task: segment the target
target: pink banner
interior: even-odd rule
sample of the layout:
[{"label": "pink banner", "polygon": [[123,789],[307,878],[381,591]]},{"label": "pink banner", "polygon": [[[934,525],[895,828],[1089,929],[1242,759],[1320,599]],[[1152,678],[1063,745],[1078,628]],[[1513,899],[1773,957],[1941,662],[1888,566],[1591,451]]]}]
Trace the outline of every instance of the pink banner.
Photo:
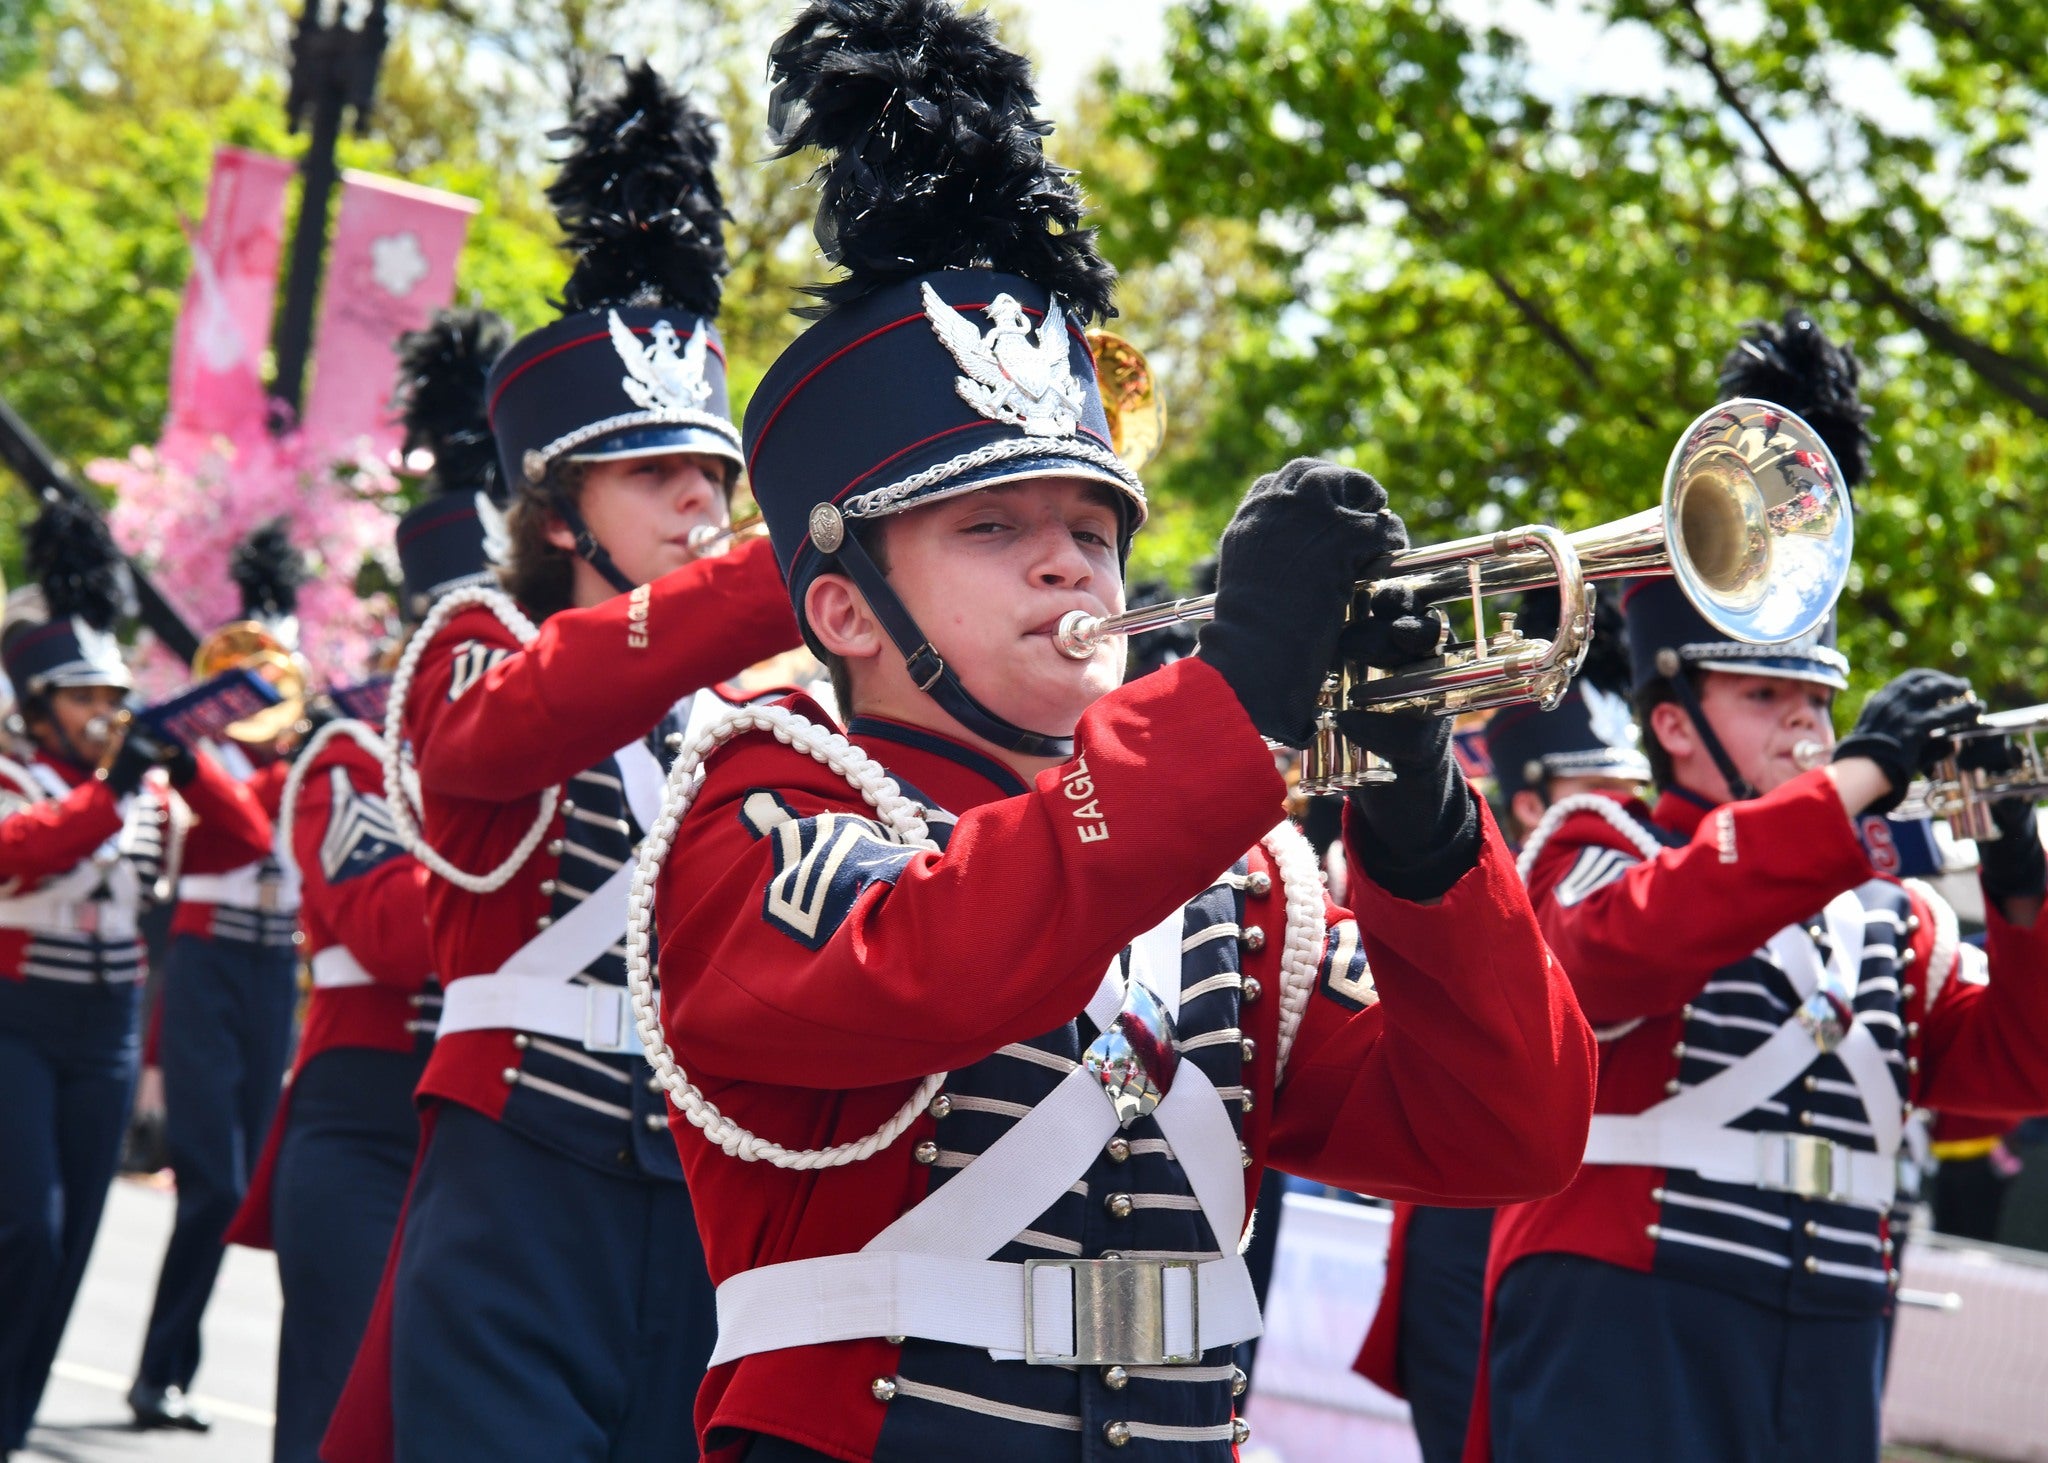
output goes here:
[{"label": "pink banner", "polygon": [[216,152],[205,217],[196,230],[188,226],[193,258],[173,347],[168,414],[161,446],[163,456],[189,470],[218,436],[241,440],[262,427],[266,408],[261,362],[268,343],[282,238],[285,195],[294,168],[283,160],[224,146]]},{"label": "pink banner", "polygon": [[303,420],[309,452],[338,456],[366,451],[382,459],[398,447],[402,433],[388,410],[396,371],[395,341],[406,331],[419,328],[453,298],[456,266],[477,202],[457,195],[353,171],[345,172],[338,217],[327,265],[321,319],[316,335],[311,385]]}]

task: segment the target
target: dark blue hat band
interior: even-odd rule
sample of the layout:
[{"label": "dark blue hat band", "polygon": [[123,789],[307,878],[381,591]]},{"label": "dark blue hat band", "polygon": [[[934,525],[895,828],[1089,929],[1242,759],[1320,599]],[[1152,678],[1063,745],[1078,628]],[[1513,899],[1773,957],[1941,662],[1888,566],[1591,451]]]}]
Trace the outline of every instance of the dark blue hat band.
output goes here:
[{"label": "dark blue hat band", "polygon": [[1612,777],[1637,782],[1649,782],[1652,770],[1639,745],[1631,707],[1619,694],[1575,683],[1556,707],[1546,712],[1533,705],[1506,707],[1487,724],[1486,745],[1502,795],[1510,798],[1518,791],[1540,787],[1548,778],[1569,776]]}]

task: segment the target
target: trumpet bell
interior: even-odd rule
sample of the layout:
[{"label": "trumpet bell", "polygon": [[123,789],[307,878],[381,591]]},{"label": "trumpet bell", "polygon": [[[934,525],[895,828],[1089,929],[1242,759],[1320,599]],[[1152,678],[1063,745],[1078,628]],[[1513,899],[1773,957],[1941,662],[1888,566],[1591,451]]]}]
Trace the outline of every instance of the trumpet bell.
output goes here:
[{"label": "trumpet bell", "polygon": [[226,728],[226,734],[236,742],[258,746],[272,744],[302,718],[307,694],[307,675],[303,661],[271,631],[252,619],[228,623],[206,636],[195,653],[192,664],[195,679],[203,681],[234,669],[247,669],[269,683],[279,693],[280,701]]},{"label": "trumpet bell", "polygon": [[1774,403],[1739,397],[1698,416],[1675,446],[1663,484],[1663,513],[1671,571],[1690,600],[1715,629],[1739,642],[1766,643],[1796,640],[1823,626],[1845,581],[1854,546],[1853,513],[1837,462],[1817,433],[1800,418]]}]

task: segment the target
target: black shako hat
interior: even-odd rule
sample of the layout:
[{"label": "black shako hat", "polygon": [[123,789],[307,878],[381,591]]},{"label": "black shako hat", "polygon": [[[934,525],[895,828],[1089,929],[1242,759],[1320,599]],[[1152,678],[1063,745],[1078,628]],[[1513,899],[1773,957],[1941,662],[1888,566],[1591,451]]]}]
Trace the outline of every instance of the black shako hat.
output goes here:
[{"label": "black shako hat", "polygon": [[[713,169],[717,152],[713,122],[644,63],[627,71],[623,90],[586,108],[562,134],[573,143],[548,194],[577,261],[562,297],[563,318],[521,338],[497,360],[488,382],[487,414],[507,484],[540,486],[557,460],[604,461],[686,452],[706,453],[730,462],[729,483],[741,462],[738,431],[730,419],[725,353],[714,326],[727,265],[723,233],[725,210]],[[578,540],[578,551],[621,591],[632,588],[584,526],[572,503],[555,502]]]},{"label": "black shako hat", "polygon": [[133,680],[112,630],[127,597],[126,566],[103,520],[81,503],[52,492],[25,534],[25,566],[41,590],[23,589],[10,596],[8,622],[0,644],[0,663],[23,701],[62,687],[133,687]]},{"label": "black shako hat", "polygon": [[[1614,777],[1647,784],[1653,773],[1641,746],[1630,700],[1630,665],[1621,612],[1611,597],[1603,593],[1597,602],[1593,640],[1584,664],[1558,705],[1547,711],[1532,702],[1503,708],[1486,724],[1485,743],[1502,799],[1531,788],[1540,792],[1548,778],[1564,776]],[[1532,637],[1551,638],[1556,634],[1558,593],[1554,590],[1534,592],[1525,598],[1521,629]]]},{"label": "black shako hat", "polygon": [[1072,739],[1018,728],[979,705],[930,645],[859,541],[861,525],[949,497],[1029,478],[1064,476],[1108,484],[1124,507],[1123,548],[1147,512],[1141,483],[1114,452],[1084,328],[1113,314],[1114,271],[1097,255],[1072,175],[1048,161],[1028,61],[1001,44],[992,21],[938,0],[812,0],[771,50],[771,123],[784,154],[820,149],[817,237],[822,253],[847,273],[810,291],[824,302],[802,311],[818,321],[773,364],[748,404],[744,434],[747,470],[807,640],[820,649],[801,611],[808,584],[827,569],[851,576],[879,618],[916,682],[976,736],[1030,755],[1067,756]]},{"label": "black shako hat", "polygon": [[396,546],[402,574],[402,614],[415,623],[423,620],[436,599],[458,588],[491,582],[503,548],[499,460],[486,409],[488,373],[513,339],[510,325],[487,310],[457,309],[440,312],[426,328],[405,334],[399,345],[400,370],[394,398],[406,430],[406,451],[429,450],[434,460],[428,496],[398,520]]},{"label": "black shako hat", "polygon": [[[1756,398],[1781,405],[1810,425],[1832,453],[1846,488],[1855,489],[1868,475],[1871,409],[1859,399],[1860,366],[1851,349],[1834,344],[1801,308],[1791,307],[1780,322],[1752,321],[1718,370],[1719,399]],[[1836,648],[1836,616],[1831,613],[1819,629],[1797,640],[1762,645],[1734,642],[1714,630],[1682,594],[1674,577],[1631,581],[1623,595],[1636,690],[1676,675],[1684,667],[1800,680],[1846,690],[1849,662]]]}]

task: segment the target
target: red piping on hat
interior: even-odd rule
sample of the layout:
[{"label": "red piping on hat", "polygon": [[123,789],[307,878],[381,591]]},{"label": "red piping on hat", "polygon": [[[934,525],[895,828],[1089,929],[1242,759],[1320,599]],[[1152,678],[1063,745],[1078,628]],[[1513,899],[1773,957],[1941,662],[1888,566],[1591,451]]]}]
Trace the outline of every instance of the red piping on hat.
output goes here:
[{"label": "red piping on hat", "polygon": [[[610,340],[609,330],[602,333],[593,333],[555,346],[522,363],[510,373],[492,396],[487,413],[493,417],[504,392],[529,369],[556,355],[599,340]],[[710,351],[718,357],[722,367],[726,365],[726,358],[720,344],[714,337],[706,341]],[[633,335],[652,335],[652,326],[646,328],[628,327]],[[693,329],[688,338],[693,338],[697,332]]]}]

